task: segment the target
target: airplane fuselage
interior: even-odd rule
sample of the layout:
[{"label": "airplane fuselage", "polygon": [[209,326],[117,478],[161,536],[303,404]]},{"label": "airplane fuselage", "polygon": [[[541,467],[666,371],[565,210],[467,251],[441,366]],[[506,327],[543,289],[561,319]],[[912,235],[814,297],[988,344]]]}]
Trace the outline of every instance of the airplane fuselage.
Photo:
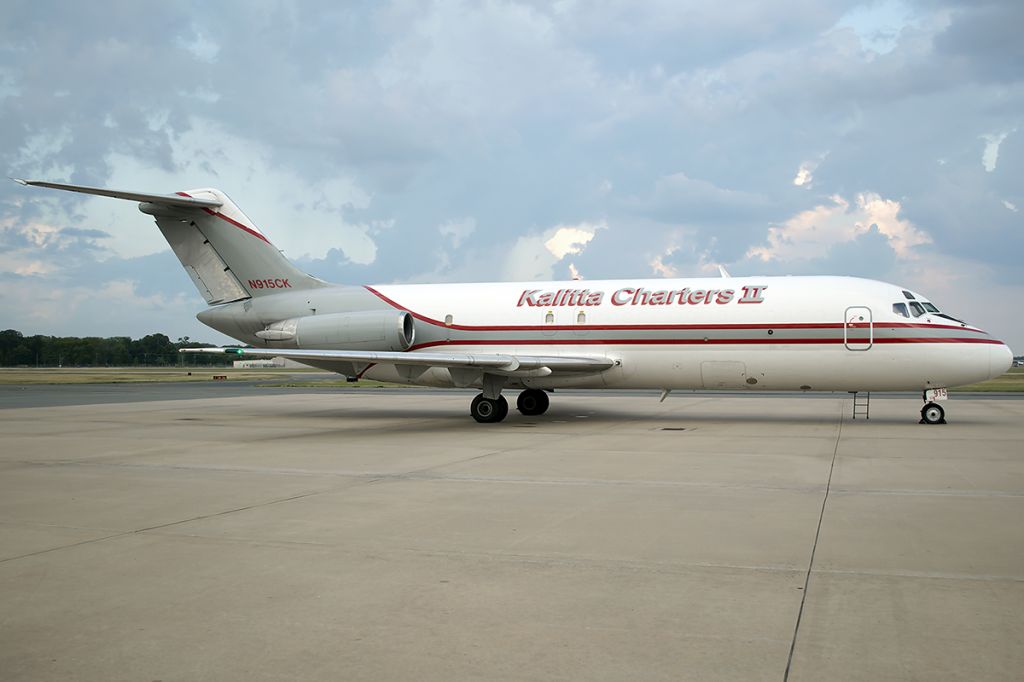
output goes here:
[{"label": "airplane fuselage", "polygon": [[[405,285],[338,287],[280,293],[209,309],[199,315],[199,320],[244,343],[263,348],[296,348],[302,345],[260,338],[255,334],[281,319],[362,311],[406,310],[414,320],[414,334],[407,352],[435,350],[557,356],[604,355],[615,365],[597,374],[517,377],[508,384],[529,387],[802,390],[920,390],[969,384],[1002,373],[1012,360],[1009,348],[980,329],[930,311],[916,316],[908,304],[928,301],[893,284],[858,278],[821,276]],[[361,369],[360,376],[380,380],[434,386],[459,385],[447,369],[437,366],[412,377],[394,365],[376,365]],[[337,371],[337,363],[322,361],[309,363]]]}]

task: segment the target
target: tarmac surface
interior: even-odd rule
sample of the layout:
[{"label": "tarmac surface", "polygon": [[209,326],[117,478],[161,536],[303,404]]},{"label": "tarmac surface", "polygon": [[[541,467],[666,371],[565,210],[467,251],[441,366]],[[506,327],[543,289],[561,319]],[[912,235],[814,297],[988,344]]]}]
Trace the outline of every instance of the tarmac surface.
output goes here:
[{"label": "tarmac surface", "polygon": [[1020,680],[1024,655],[1024,400],[954,399],[946,403],[948,426],[917,425],[919,398],[872,400],[870,421],[852,420],[849,396],[781,397],[675,394],[661,404],[653,394],[555,393],[548,415],[480,426],[467,415],[470,393],[366,389],[341,391],[164,385],[2,388],[0,397],[0,663],[2,680],[356,680],[549,679],[742,680]]}]

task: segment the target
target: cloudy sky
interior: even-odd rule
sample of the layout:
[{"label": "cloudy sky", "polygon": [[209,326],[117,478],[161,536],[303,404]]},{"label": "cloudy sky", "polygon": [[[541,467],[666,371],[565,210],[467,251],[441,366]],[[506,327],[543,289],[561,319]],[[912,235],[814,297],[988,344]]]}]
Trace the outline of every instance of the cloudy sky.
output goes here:
[{"label": "cloudy sky", "polygon": [[[287,255],[313,274],[339,283],[515,280],[715,275],[721,263],[733,274],[848,274],[882,279],[920,290],[949,312],[986,328],[1024,353],[1024,39],[1024,2],[794,0],[482,2],[140,2],[86,3],[6,0],[0,30],[0,157],[6,175],[157,192],[215,185],[229,194]],[[225,341],[193,319],[204,303],[151,222],[130,203],[0,184],[0,326],[30,334],[167,335]]]}]

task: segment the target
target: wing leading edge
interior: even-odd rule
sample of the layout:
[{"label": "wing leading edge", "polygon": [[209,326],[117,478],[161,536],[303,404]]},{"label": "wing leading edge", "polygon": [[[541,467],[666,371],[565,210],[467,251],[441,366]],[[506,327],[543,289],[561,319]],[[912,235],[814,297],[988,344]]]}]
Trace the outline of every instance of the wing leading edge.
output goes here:
[{"label": "wing leading edge", "polygon": [[530,356],[506,354],[476,354],[425,352],[379,352],[332,350],[311,350],[237,348],[190,348],[179,351],[185,353],[228,354],[243,357],[283,357],[301,361],[329,361],[368,364],[384,364],[415,367],[437,367],[485,370],[491,373],[510,376],[530,372],[550,373],[555,371],[593,373],[602,371],[614,366],[615,360],[603,357]]}]

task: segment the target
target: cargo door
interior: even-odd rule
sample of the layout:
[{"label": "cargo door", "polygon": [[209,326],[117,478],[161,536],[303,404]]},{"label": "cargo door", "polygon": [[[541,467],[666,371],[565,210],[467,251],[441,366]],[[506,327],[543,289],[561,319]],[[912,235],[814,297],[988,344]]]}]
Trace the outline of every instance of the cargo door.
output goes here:
[{"label": "cargo door", "polygon": [[847,349],[853,351],[867,351],[873,346],[873,323],[871,309],[865,306],[851,306],[846,308],[844,319],[844,344]]}]

